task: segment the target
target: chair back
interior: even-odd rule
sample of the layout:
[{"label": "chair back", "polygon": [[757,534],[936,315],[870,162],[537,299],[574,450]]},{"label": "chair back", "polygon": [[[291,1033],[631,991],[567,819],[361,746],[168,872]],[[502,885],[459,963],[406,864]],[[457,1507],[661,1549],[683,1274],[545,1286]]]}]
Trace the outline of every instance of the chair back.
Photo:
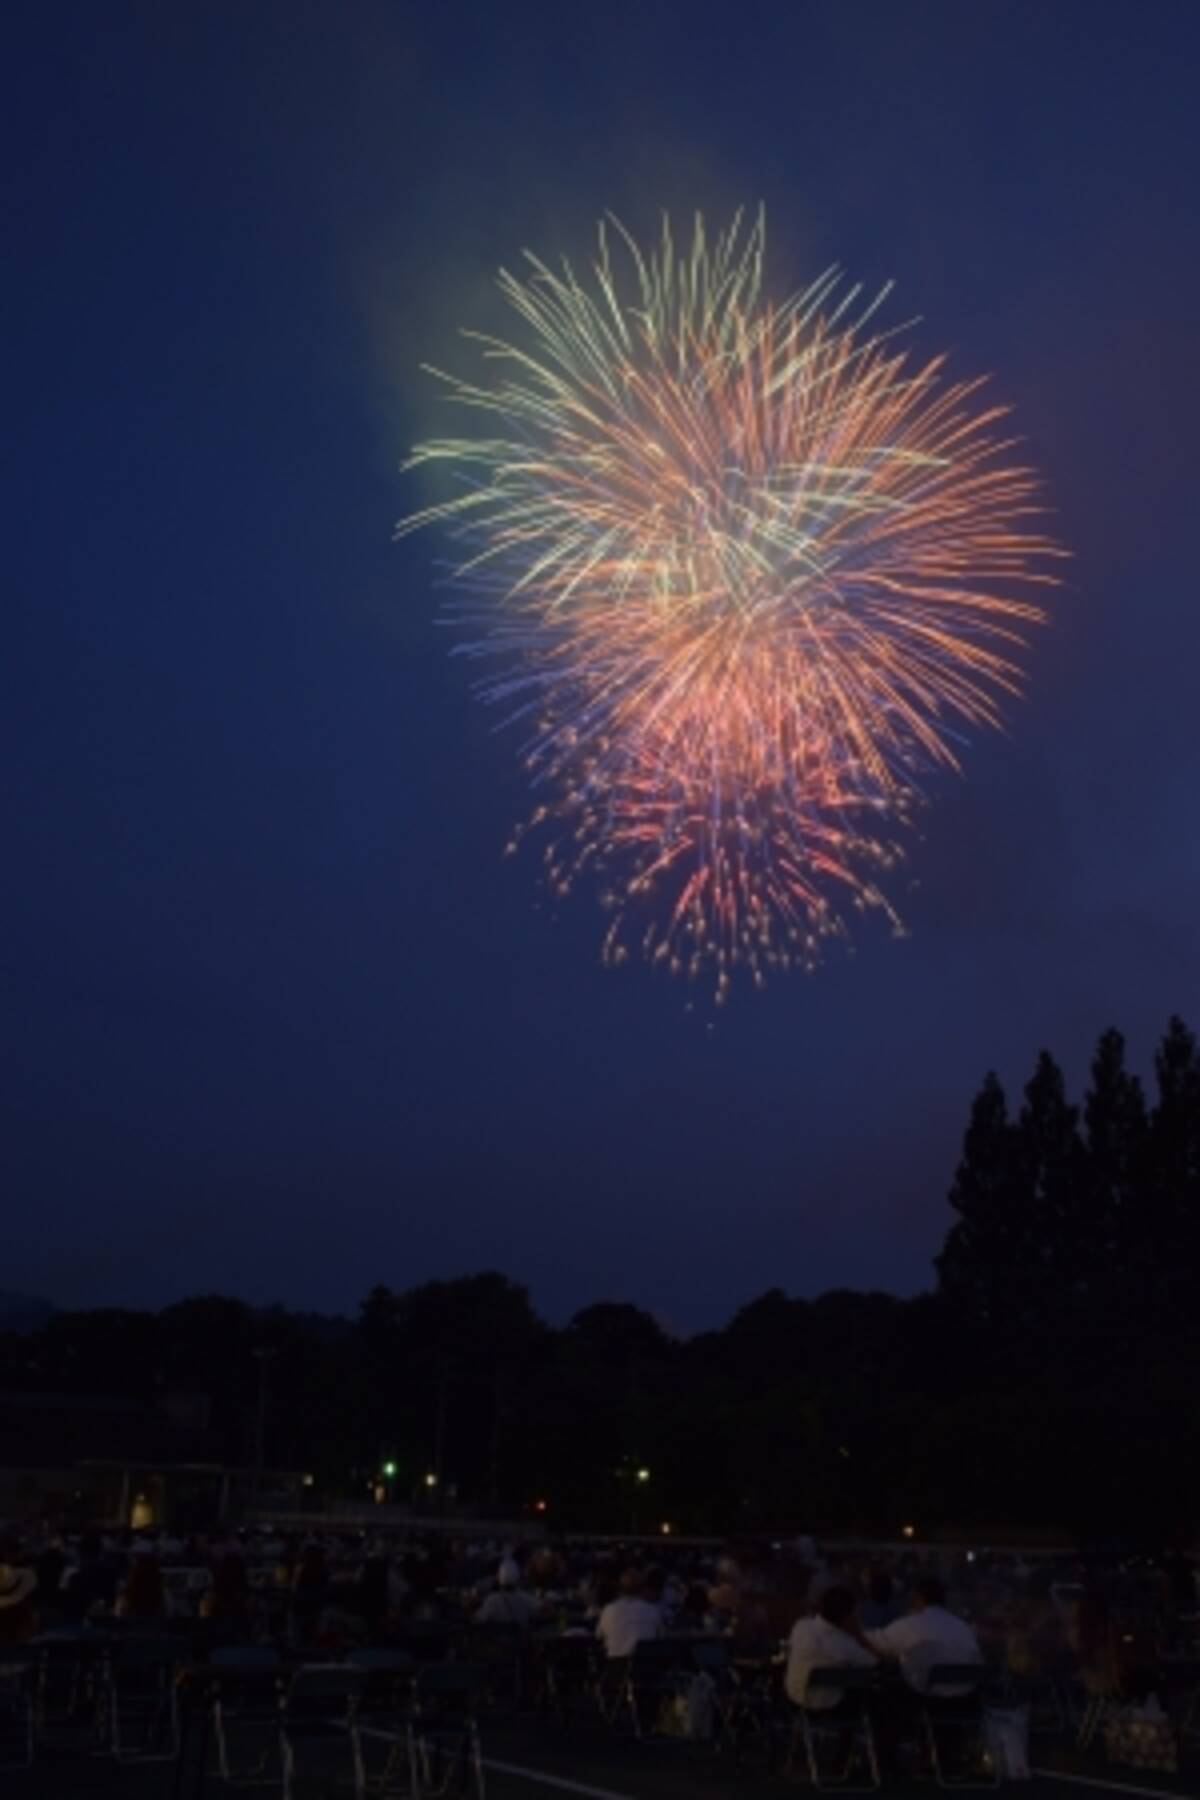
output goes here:
[{"label": "chair back", "polygon": [[282,1664],[279,1650],[269,1646],[227,1646],[213,1649],[209,1663],[215,1671],[234,1674],[257,1674],[277,1672]]},{"label": "chair back", "polygon": [[113,1643],[110,1652],[111,1664],[118,1674],[124,1670],[170,1668],[186,1661],[187,1647],[176,1636],[125,1636]]},{"label": "chair back", "polygon": [[410,1655],[415,1662],[424,1665],[441,1663],[448,1657],[455,1641],[453,1633],[447,1629],[436,1625],[428,1629],[408,1624],[395,1635],[395,1647]]},{"label": "chair back", "polygon": [[580,1634],[567,1634],[537,1640],[544,1659],[559,1668],[584,1669],[598,1664],[603,1658],[602,1648],[594,1637]]},{"label": "chair back", "polygon": [[879,1686],[879,1677],[876,1668],[863,1665],[825,1666],[811,1669],[807,1678],[806,1688],[860,1692],[873,1690]]},{"label": "chair back", "polygon": [[283,1671],[283,1666],[278,1650],[263,1646],[215,1649],[208,1665],[213,1681],[213,1695],[223,1708],[234,1708],[241,1712],[267,1713],[275,1706]]},{"label": "chair back", "polygon": [[403,1652],[381,1648],[363,1648],[350,1651],[346,1659],[348,1665],[360,1671],[364,1683],[358,1701],[360,1710],[375,1713],[393,1713],[406,1706],[414,1684],[415,1668],[412,1658]]},{"label": "chair back", "polygon": [[494,1644],[518,1646],[524,1642],[529,1635],[528,1627],[514,1621],[490,1621],[474,1622],[470,1628],[470,1637],[473,1641],[484,1644]]},{"label": "chair back", "polygon": [[284,1725],[316,1721],[327,1724],[336,1715],[352,1718],[366,1681],[365,1672],[345,1664],[314,1664],[300,1666],[292,1674],[281,1696],[280,1709]]},{"label": "chair back", "polygon": [[418,1671],[415,1678],[414,1691],[418,1712],[445,1712],[468,1715],[473,1712],[476,1701],[486,1686],[487,1672],[480,1667],[467,1664],[445,1663],[428,1665]]},{"label": "chair back", "polygon": [[687,1669],[691,1663],[693,1646],[691,1640],[680,1638],[642,1639],[634,1645],[630,1663],[630,1676],[634,1682],[644,1677],[655,1678],[678,1669]]},{"label": "chair back", "polygon": [[380,1648],[359,1648],[348,1651],[345,1659],[348,1665],[360,1669],[369,1675],[391,1676],[412,1675],[415,1666],[413,1657],[405,1650]]},{"label": "chair back", "polygon": [[[927,1696],[935,1700],[941,1697],[954,1698],[966,1698],[972,1695],[978,1695],[987,1677],[987,1669],[983,1663],[944,1663],[932,1665],[926,1674],[925,1691]],[[953,1695],[944,1695],[944,1689],[959,1690]]]}]

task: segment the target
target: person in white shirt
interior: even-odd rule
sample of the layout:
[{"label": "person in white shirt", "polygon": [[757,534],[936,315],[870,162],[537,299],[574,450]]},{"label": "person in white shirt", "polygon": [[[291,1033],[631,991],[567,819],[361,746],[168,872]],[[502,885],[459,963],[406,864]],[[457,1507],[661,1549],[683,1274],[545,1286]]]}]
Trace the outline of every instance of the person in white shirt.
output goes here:
[{"label": "person in white shirt", "polygon": [[663,1620],[661,1610],[645,1598],[642,1591],[642,1577],[639,1571],[630,1568],[621,1576],[619,1596],[601,1609],[596,1628],[596,1635],[603,1643],[609,1661],[631,1657],[636,1643],[662,1636]]},{"label": "person in white shirt", "polygon": [[519,1585],[519,1572],[515,1563],[507,1558],[500,1566],[497,1588],[486,1596],[475,1615],[475,1622],[484,1625],[516,1625],[526,1630],[541,1610],[539,1603],[534,1596],[522,1590]]},{"label": "person in white shirt", "polygon": [[914,1589],[914,1610],[886,1626],[866,1633],[866,1641],[884,1656],[897,1659],[905,1682],[918,1694],[929,1694],[936,1698],[957,1698],[970,1694],[973,1688],[957,1684],[929,1687],[929,1672],[938,1665],[981,1664],[982,1656],[974,1629],[964,1620],[946,1609],[944,1584],[935,1576],[918,1579]]},{"label": "person in white shirt", "polygon": [[864,1643],[857,1629],[855,1596],[849,1588],[835,1584],[824,1591],[816,1615],[804,1615],[795,1622],[790,1635],[785,1687],[790,1701],[810,1711],[826,1711],[837,1707],[844,1697],[844,1690],[822,1684],[809,1688],[809,1676],[818,1668],[875,1667],[878,1658]]}]

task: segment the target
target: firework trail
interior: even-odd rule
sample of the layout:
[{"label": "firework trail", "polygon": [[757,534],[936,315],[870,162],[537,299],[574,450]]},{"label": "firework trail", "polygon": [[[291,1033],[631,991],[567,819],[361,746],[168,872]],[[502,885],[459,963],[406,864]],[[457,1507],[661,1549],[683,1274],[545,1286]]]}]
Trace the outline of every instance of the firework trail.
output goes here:
[{"label": "firework trail", "polygon": [[740,216],[711,243],[698,217],[689,246],[677,251],[668,226],[648,256],[614,223],[628,273],[619,279],[604,226],[587,282],[530,256],[525,279],[502,270],[499,286],[525,327],[519,343],[477,336],[487,380],[439,377],[478,432],[419,444],[406,467],[450,463],[458,491],[401,521],[400,534],[436,523],[458,543],[456,616],[469,632],[466,653],[489,659],[479,690],[525,728],[522,756],[540,801],[527,824],[545,829],[544,876],[555,894],[591,875],[611,913],[604,954],[620,961],[632,947],[692,975],[710,966],[721,999],[739,966],[760,982],[770,966],[810,965],[855,910],[873,908],[900,926],[883,886],[928,773],[957,765],[963,735],[998,723],[1003,700],[1018,690],[1024,637],[1044,615],[1029,589],[1050,582],[1055,546],[1037,530],[1037,481],[1002,431],[1003,408],[981,402],[979,381],[947,381],[941,357],[920,364],[871,322],[887,290],[868,302],[834,270],[775,306],[763,297],[764,220],[743,229]]}]

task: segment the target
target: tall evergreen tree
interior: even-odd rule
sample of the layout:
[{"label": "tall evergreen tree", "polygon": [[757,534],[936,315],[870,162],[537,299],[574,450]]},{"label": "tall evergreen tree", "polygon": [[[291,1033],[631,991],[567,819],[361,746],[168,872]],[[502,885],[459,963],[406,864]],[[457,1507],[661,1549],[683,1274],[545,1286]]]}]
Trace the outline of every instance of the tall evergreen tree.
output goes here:
[{"label": "tall evergreen tree", "polygon": [[1016,1121],[1009,1122],[1003,1088],[991,1073],[975,1099],[961,1159],[948,1200],[959,1216],[937,1261],[941,1293],[952,1303],[960,1322],[977,1326],[1008,1367],[1033,1363],[1058,1326],[1062,1307],[1084,1283],[1080,1224],[1086,1213],[1082,1153],[1075,1108],[1066,1101],[1062,1072],[1047,1051],[1041,1053]]},{"label": "tall evergreen tree", "polygon": [[1157,1096],[1150,1122],[1150,1186],[1151,1214],[1146,1226],[1159,1234],[1159,1247],[1169,1259],[1181,1258],[1193,1278],[1197,1271],[1196,1256],[1200,1241],[1200,1058],[1195,1037],[1179,1017],[1173,1017],[1156,1055]]},{"label": "tall evergreen tree", "polygon": [[1083,1108],[1087,1178],[1088,1230],[1095,1249],[1097,1293],[1110,1293],[1126,1262],[1132,1241],[1140,1231],[1140,1190],[1146,1176],[1147,1122],[1145,1099],[1140,1081],[1126,1069],[1124,1038],[1111,1028],[1100,1036],[1091,1067],[1091,1080]]},{"label": "tall evergreen tree", "polygon": [[1013,1136],[1004,1091],[995,1073],[988,1073],[974,1101],[960,1159],[948,1199],[958,1216],[936,1261],[941,1292],[950,1303],[958,1321],[987,1331],[997,1327],[1005,1317],[1009,1270],[1025,1252],[1025,1224],[1015,1206],[1015,1164]]},{"label": "tall evergreen tree", "polygon": [[1016,1177],[1024,1213],[1033,1231],[1022,1323],[1031,1328],[1045,1325],[1047,1307],[1062,1303],[1085,1289],[1090,1263],[1083,1150],[1078,1131],[1078,1109],[1067,1102],[1063,1073],[1049,1053],[1042,1051],[1028,1086],[1015,1129]]}]

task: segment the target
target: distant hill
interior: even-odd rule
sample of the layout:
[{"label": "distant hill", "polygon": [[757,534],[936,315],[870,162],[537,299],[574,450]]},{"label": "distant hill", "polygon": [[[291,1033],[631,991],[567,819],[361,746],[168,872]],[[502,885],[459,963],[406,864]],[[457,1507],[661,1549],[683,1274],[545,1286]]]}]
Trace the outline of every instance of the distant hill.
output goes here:
[{"label": "distant hill", "polygon": [[44,1326],[55,1310],[53,1304],[43,1297],[0,1291],[0,1331],[33,1332]]}]

